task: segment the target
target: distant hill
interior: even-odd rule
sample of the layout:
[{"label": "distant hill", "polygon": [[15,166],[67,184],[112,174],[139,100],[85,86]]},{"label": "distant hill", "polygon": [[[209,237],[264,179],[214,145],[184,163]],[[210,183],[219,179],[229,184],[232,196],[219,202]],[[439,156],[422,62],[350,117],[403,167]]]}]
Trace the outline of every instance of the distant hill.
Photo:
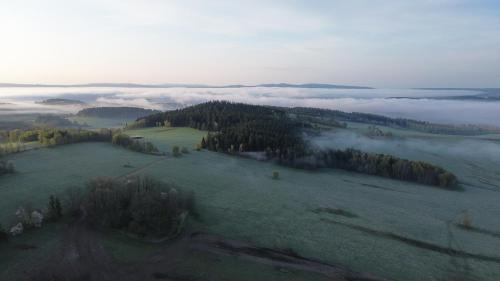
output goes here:
[{"label": "distant hill", "polygon": [[43,115],[40,115],[35,119],[34,124],[35,126],[40,127],[38,126],[46,127],[63,128],[80,127],[82,126],[78,124],[69,120],[64,117],[56,115],[46,114]]},{"label": "distant hill", "polygon": [[135,107],[95,107],[93,108],[88,108],[80,110],[77,114],[77,116],[87,117],[110,118],[114,118],[119,119],[117,118],[135,119],[157,113],[160,111]]},{"label": "distant hill", "polygon": [[310,88],[315,89],[313,88],[328,89],[374,89],[370,87],[358,86],[342,85],[324,84],[316,83],[298,84],[294,84],[280,83],[278,84],[261,84],[256,86],[261,87],[267,87],[288,88]]},{"label": "distant hill", "polygon": [[447,91],[471,91],[478,92],[478,94],[470,95],[462,95],[448,96],[430,97],[426,97],[426,99],[452,100],[463,100],[486,101],[491,101],[496,102],[500,101],[500,88],[416,88],[419,90]]},{"label": "distant hill", "polygon": [[58,98],[54,98],[52,99],[47,99],[42,101],[36,102],[37,104],[50,105],[86,105],[86,103],[82,101],[69,99]]},{"label": "distant hill", "polygon": [[262,87],[285,88],[307,88],[330,89],[374,89],[370,87],[342,85],[328,84],[314,83],[300,84],[276,83],[251,85],[223,85],[219,86],[199,84],[185,84],[175,83],[153,84],[118,83],[99,83],[77,84],[70,84],[66,85],[60,84],[26,84],[4,83],[0,83],[0,87],[76,87],[106,87],[129,88],[173,88],[177,87],[186,88],[245,88]]},{"label": "distant hill", "polygon": [[384,126],[402,129],[407,129],[434,134],[465,135],[472,135],[496,134],[500,133],[500,128],[495,126],[463,124],[461,125],[441,124],[402,118],[392,118],[380,115],[366,113],[352,112],[350,113],[336,110],[312,108],[300,107],[295,107],[293,108],[284,108],[287,112],[301,117],[308,116],[318,118],[322,120],[328,119],[332,119],[338,122],[352,122]]}]

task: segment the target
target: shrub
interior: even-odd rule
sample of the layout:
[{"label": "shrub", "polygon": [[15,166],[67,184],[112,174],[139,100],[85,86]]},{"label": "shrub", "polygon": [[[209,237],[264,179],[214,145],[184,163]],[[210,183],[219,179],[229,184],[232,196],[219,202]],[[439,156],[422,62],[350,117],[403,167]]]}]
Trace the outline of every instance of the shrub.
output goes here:
[{"label": "shrub", "polygon": [[158,149],[150,142],[144,142],[132,139],[131,137],[125,134],[121,133],[117,133],[113,135],[112,139],[112,143],[116,145],[119,145],[127,149],[143,153],[154,153],[158,152]]},{"label": "shrub", "polygon": [[179,146],[173,146],[172,151],[173,156],[177,157],[178,156],[180,155],[180,151]]},{"label": "shrub", "polygon": [[62,207],[59,198],[55,197],[56,196],[51,195],[49,199],[49,202],[47,210],[47,219],[51,221],[58,221],[62,216]]}]

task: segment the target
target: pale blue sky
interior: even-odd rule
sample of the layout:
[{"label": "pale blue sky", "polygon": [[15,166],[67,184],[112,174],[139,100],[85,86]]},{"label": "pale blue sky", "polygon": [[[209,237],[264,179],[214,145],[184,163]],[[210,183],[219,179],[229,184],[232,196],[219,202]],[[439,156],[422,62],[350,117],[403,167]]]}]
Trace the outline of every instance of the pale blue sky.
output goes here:
[{"label": "pale blue sky", "polygon": [[75,83],[93,82],[184,83],[206,83],[210,84],[286,82],[296,83],[313,82],[365,85],[380,87],[417,87],[421,86],[488,87],[500,87],[500,1],[472,0],[394,0],[338,1],[332,0],[246,1],[214,0],[206,1],[186,0],[182,1],[78,0],[13,1],[0,0],[0,82]]}]

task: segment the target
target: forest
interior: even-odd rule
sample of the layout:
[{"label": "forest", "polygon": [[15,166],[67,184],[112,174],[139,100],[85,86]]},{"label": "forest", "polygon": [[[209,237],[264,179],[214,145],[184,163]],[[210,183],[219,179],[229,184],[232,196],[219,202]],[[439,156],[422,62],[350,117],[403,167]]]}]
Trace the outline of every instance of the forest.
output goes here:
[{"label": "forest", "polygon": [[134,107],[93,107],[91,108],[86,108],[79,111],[76,115],[78,116],[87,117],[110,118],[138,118],[150,115],[159,112],[155,110]]},{"label": "forest", "polygon": [[[136,125],[153,127],[157,126],[188,127],[209,131],[207,137],[202,139],[200,147],[208,150],[229,153],[254,152],[264,152],[269,160],[276,159],[280,164],[300,168],[337,168],[367,174],[447,188],[456,188],[458,179],[453,174],[440,167],[427,163],[402,159],[388,155],[368,153],[351,149],[341,150],[313,151],[303,137],[304,132],[310,129],[312,125],[308,122],[301,119],[301,115],[320,117],[330,114],[330,111],[306,109],[302,111],[296,108],[290,110],[294,112],[294,118],[290,117],[286,109],[227,102],[209,102],[207,103],[172,111],[151,115],[137,120]],[[391,137],[383,133],[384,137]],[[378,130],[374,126],[372,130]]]},{"label": "forest", "polygon": [[308,123],[291,119],[283,110],[269,107],[227,102],[210,102],[178,110],[169,111],[148,116],[137,121],[147,127],[161,126],[188,127],[214,132],[201,141],[201,147],[211,150],[224,152],[265,151],[270,151],[279,158],[287,158],[303,155],[305,151],[305,144],[300,135],[300,129],[310,127]]}]

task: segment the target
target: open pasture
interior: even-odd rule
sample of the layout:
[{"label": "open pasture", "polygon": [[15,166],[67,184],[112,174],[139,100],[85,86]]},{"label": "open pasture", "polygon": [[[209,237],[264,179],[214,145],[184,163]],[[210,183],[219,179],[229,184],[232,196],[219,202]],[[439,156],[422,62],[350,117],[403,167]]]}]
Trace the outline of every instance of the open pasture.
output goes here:
[{"label": "open pasture", "polygon": [[185,147],[189,150],[193,150],[197,144],[199,144],[204,136],[206,136],[207,132],[189,128],[156,127],[155,128],[151,128],[132,130],[127,130],[125,133],[131,136],[139,136],[144,138],[148,141],[150,141],[156,145],[160,151],[170,152],[173,146]]},{"label": "open pasture", "polygon": [[[134,172],[150,175],[160,180],[178,185],[181,190],[194,191],[201,221],[189,220],[188,231],[200,231],[219,234],[265,247],[293,250],[303,256],[328,262],[345,264],[355,270],[370,273],[393,280],[417,281],[426,280],[453,280],[455,275],[466,276],[471,280],[498,280],[500,275],[500,247],[499,192],[495,187],[485,188],[484,179],[494,185],[500,185],[491,163],[471,160],[470,165],[456,163],[458,159],[446,154],[440,157],[428,150],[412,151],[398,156],[419,157],[440,164],[456,173],[464,186],[464,191],[450,191],[432,187],[335,170],[308,171],[292,169],[250,159],[206,151],[192,151],[179,157],[157,157],[132,152],[106,144],[89,143],[64,146],[53,149],[41,149],[10,156],[21,172],[0,178],[0,191],[2,195],[2,210],[14,211],[24,198],[30,198],[37,204],[45,204],[50,193],[60,194],[67,186],[83,184],[89,178],[100,175],[119,176]],[[170,151],[172,145],[193,147],[205,133],[189,129],[154,128],[127,132],[132,135],[141,135],[164,151]],[[110,238],[107,246],[119,259],[132,260],[138,250],[125,242]],[[474,231],[466,230],[455,225],[460,220],[464,210],[468,210],[473,220]],[[272,178],[273,171],[278,171],[281,177],[277,180]],[[8,215],[2,214],[1,220],[8,220]],[[122,167],[129,162],[134,168]]]}]

